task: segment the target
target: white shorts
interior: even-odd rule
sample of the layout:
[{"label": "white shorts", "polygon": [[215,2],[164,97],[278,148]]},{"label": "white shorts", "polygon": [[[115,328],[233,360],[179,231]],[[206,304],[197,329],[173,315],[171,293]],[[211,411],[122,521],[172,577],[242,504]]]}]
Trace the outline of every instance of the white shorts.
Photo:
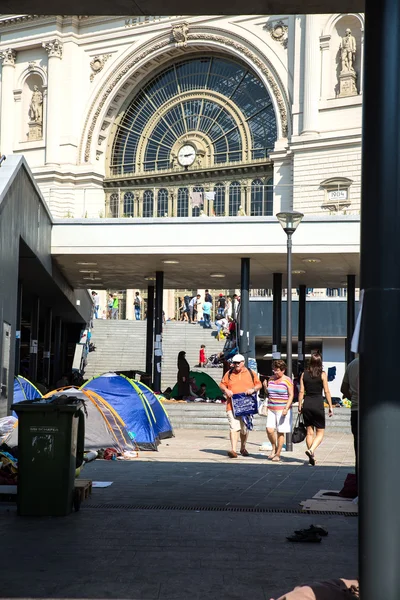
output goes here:
[{"label": "white shorts", "polygon": [[271,410],[269,407],[267,417],[266,428],[272,429],[276,429],[278,433],[287,433],[291,432],[292,428],[292,410],[289,410],[286,416],[283,415],[283,410]]},{"label": "white shorts", "polygon": [[240,432],[243,434],[247,434],[248,431],[246,426],[242,419],[234,417],[233,413],[232,411],[228,411],[226,412],[231,432],[232,431]]}]

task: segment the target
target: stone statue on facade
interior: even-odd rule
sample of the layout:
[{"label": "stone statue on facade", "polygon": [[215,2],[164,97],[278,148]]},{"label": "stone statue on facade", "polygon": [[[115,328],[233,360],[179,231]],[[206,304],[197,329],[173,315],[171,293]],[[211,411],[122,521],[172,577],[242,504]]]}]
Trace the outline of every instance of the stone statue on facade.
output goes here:
[{"label": "stone statue on facade", "polygon": [[34,85],[33,91],[29,108],[29,113],[30,121],[33,122],[42,124],[43,118],[42,108],[43,102],[43,96],[37,85]]},{"label": "stone statue on facade", "polygon": [[341,69],[339,75],[339,90],[338,97],[346,97],[353,96],[358,94],[357,87],[357,76],[354,67],[356,55],[356,39],[352,34],[351,29],[347,28],[344,36],[341,41],[339,50],[340,52],[340,65]]},{"label": "stone statue on facade", "polygon": [[43,123],[43,95],[38,86],[34,85],[32,94],[29,106],[29,126],[28,141],[36,141],[42,139]]},{"label": "stone statue on facade", "polygon": [[355,61],[356,49],[356,40],[352,34],[351,29],[347,28],[345,33],[345,37],[343,37],[341,43],[340,47],[341,53],[341,71],[344,72],[354,71],[353,65]]}]

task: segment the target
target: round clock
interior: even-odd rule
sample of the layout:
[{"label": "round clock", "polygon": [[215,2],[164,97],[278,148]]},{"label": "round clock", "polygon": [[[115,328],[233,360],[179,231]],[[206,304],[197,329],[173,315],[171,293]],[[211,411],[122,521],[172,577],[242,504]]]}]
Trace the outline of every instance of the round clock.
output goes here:
[{"label": "round clock", "polygon": [[180,149],[177,156],[179,164],[186,167],[191,165],[194,163],[196,156],[196,150],[194,146],[190,144],[184,144]]}]

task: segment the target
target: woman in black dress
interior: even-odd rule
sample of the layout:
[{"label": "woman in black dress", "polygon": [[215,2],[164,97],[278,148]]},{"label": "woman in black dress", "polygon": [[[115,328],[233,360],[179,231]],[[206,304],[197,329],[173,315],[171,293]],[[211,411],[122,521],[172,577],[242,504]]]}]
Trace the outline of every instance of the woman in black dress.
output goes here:
[{"label": "woman in black dress", "polygon": [[[301,376],[300,381],[299,404],[298,411],[303,414],[304,423],[307,429],[306,443],[308,450],[305,452],[309,459],[309,464],[313,466],[316,464],[314,453],[316,449],[321,443],[324,435],[325,427],[325,419],[324,398],[322,394],[322,389],[329,406],[329,417],[333,416],[332,402],[327,380],[327,376],[322,367],[322,357],[318,352],[311,355],[308,369]],[[316,433],[314,438],[314,430]]]},{"label": "woman in black dress", "polygon": [[185,397],[190,395],[190,384],[189,380],[190,372],[190,367],[185,357],[186,354],[185,351],[181,351],[178,355],[177,363],[178,371],[177,379],[178,385],[178,399],[182,399]]}]

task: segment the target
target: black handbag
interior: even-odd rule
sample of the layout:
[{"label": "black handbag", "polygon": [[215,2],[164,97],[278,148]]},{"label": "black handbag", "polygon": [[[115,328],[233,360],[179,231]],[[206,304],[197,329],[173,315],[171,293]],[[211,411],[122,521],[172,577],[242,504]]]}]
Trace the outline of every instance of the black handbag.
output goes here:
[{"label": "black handbag", "polygon": [[296,420],[292,435],[292,442],[295,443],[299,443],[303,441],[306,437],[307,432],[306,427],[304,423],[303,416],[301,413],[299,413]]}]

